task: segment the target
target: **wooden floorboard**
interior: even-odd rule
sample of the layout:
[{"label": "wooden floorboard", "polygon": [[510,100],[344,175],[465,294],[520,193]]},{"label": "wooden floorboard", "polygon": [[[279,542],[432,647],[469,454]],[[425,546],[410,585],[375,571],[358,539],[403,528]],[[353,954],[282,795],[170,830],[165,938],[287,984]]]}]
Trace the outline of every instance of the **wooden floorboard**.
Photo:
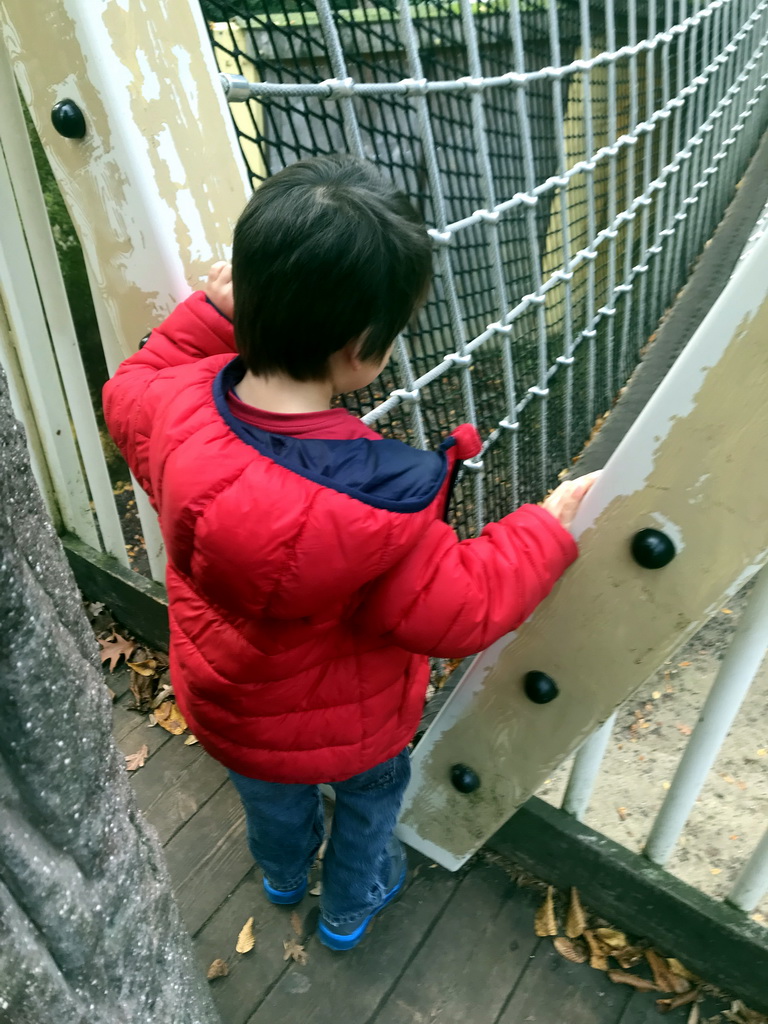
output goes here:
[{"label": "wooden floorboard", "polygon": [[[115,740],[118,747],[124,755],[133,754],[146,744],[148,748],[148,758],[150,758],[172,738],[170,733],[158,726],[149,727],[146,717],[130,710],[126,705],[122,704],[113,708],[113,720],[115,724]],[[131,703],[134,698],[130,697]]]},{"label": "wooden floorboard", "polygon": [[542,940],[537,946],[516,985],[512,996],[496,1024],[520,1024],[525,1021],[541,1024],[614,1024],[624,1010],[631,996],[631,990],[612,983],[604,973],[585,964],[573,964],[562,958],[553,948],[550,940]]},{"label": "wooden floorboard", "polygon": [[[665,997],[661,993],[633,992],[617,1024],[687,1024],[692,1009],[691,1005],[684,1005],[661,1016],[655,1000]],[[710,996],[706,996],[700,1005],[700,1020],[705,1021],[719,1013],[728,1006],[728,1001]]]},{"label": "wooden floorboard", "polygon": [[[276,907],[266,900],[259,872],[254,868],[216,911],[194,939],[200,966],[205,972],[214,960],[222,959],[227,963],[229,974],[211,983],[211,991],[224,1024],[244,1024],[287,968],[284,958],[283,940],[295,935],[290,920],[294,908],[304,921],[318,901],[309,897],[297,908]],[[250,916],[254,918],[255,945],[253,951],[246,954],[238,954],[235,949],[238,933]]]},{"label": "wooden floorboard", "polygon": [[192,935],[197,932],[252,868],[253,861],[247,846],[242,808],[234,787],[228,781],[223,783],[189,821],[179,830],[164,848],[177,900],[183,918]]},{"label": "wooden floorboard", "polygon": [[146,818],[156,829],[162,843],[167,843],[175,834],[213,795],[227,779],[226,770],[203,751],[200,745],[188,746],[184,744],[184,736],[175,736],[156,752],[149,772],[137,772],[134,782],[139,805]]},{"label": "wooden floorboard", "polygon": [[309,958],[307,965],[292,964],[256,1011],[248,1020],[249,1024],[364,1024],[373,1018],[389,991],[412,960],[442,912],[450,902],[459,880],[441,869],[421,869],[399,901],[382,914],[359,947],[346,953],[335,953],[322,946],[313,934],[305,947]]},{"label": "wooden floorboard", "polygon": [[[513,882],[503,862],[482,855],[462,873],[453,875],[412,853],[412,876],[403,897],[379,917],[359,948],[341,955],[325,949],[315,936],[320,901],[308,895],[296,909],[275,907],[266,900],[258,871],[248,850],[241,804],[223,769],[196,745],[191,746],[129,711],[130,694],[115,703],[115,730],[123,753],[132,753],[146,742],[152,756],[132,777],[139,804],[161,837],[182,916],[194,940],[201,971],[218,958],[227,962],[229,974],[210,983],[223,1024],[654,1024],[662,1018],[672,1024],[686,1023],[691,1007],[682,1007],[660,1019],[654,993],[641,993],[610,983],[604,973],[565,961],[553,950],[550,940],[535,937],[533,923],[541,893]],[[249,916],[254,918],[255,948],[248,954],[235,952],[236,938]],[[305,965],[284,960],[284,940],[300,939],[309,958]],[[723,1007],[721,1003],[702,1006],[702,1020]],[[293,922],[299,922],[301,937],[295,935]]]},{"label": "wooden floorboard", "polygon": [[520,972],[524,969],[538,942],[532,926],[535,910],[526,893],[518,889],[499,864],[480,864],[473,867],[463,879],[441,918],[392,991],[386,1005],[376,1018],[376,1024],[416,1024],[436,1020],[443,1024],[493,1024],[506,1001]]}]

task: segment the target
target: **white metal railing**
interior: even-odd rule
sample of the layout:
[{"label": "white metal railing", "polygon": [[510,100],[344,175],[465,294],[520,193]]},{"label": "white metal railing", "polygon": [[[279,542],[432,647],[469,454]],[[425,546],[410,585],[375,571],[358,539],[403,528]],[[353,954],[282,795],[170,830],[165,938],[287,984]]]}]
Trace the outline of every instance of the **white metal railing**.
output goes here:
[{"label": "white metal railing", "polygon": [[[726,738],[768,652],[768,573],[764,569],[758,576],[692,733],[660,810],[652,823],[644,849],[645,856],[660,866],[666,865],[675,850],[692,811]],[[616,721],[615,714],[584,743],[576,755],[562,803],[563,809],[582,821],[587,811]],[[755,847],[728,895],[728,901],[746,912],[753,912],[768,891],[768,830]]]}]

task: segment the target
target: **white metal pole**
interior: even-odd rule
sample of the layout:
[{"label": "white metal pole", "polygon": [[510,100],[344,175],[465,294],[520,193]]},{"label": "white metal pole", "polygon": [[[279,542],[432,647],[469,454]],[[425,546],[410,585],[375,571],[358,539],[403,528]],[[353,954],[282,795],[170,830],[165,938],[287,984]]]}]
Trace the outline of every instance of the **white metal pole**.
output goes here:
[{"label": "white metal pole", "polygon": [[729,902],[748,913],[754,910],[763,896],[768,890],[768,828],[741,873],[728,897]]},{"label": "white metal pole", "polygon": [[562,804],[563,809],[581,821],[588,807],[601,764],[616,721],[615,712],[583,744],[576,755]]},{"label": "white metal pole", "polygon": [[765,655],[768,644],[768,571],[762,570],[759,575],[701,714],[676,773],[671,787],[653,826],[644,852],[649,859],[662,866],[668,860],[721,746],[727,735]]}]

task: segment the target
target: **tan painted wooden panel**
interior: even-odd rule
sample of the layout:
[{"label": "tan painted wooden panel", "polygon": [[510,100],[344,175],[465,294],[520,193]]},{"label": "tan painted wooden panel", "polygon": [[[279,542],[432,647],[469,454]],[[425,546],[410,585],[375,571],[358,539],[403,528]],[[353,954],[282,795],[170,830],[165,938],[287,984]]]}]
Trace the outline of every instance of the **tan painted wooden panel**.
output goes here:
[{"label": "tan painted wooden panel", "polygon": [[[405,840],[452,869],[464,862],[580,743],[741,585],[768,559],[768,274],[768,233],[732,279],[695,336],[607,466],[574,525],[582,554],[548,599],[521,628],[478,658],[415,751],[413,782],[407,796],[400,831]],[[674,540],[679,553],[667,567],[655,571],[638,567],[628,549],[634,533],[647,526],[663,530]],[[525,697],[521,683],[528,670],[543,670],[559,684],[560,695],[548,705],[535,705]],[[454,763],[466,763],[480,775],[481,787],[470,796],[456,792],[448,778]]]},{"label": "tan painted wooden panel", "polygon": [[[141,337],[201,281],[211,261],[228,255],[233,226],[250,190],[197,0],[154,0],[150,5],[118,0],[5,0],[0,5],[0,27],[17,77],[82,242],[104,330],[108,362],[113,369],[120,357],[133,351]],[[89,132],[83,140],[64,139],[53,129],[49,113],[57,100],[74,99],[84,112]]]}]

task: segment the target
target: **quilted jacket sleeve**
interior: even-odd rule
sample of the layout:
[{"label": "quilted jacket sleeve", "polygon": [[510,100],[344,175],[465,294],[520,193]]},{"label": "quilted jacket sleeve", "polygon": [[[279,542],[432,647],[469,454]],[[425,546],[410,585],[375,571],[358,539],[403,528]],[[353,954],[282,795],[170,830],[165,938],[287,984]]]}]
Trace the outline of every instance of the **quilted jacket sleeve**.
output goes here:
[{"label": "quilted jacket sleeve", "polygon": [[233,325],[208,301],[203,291],[197,291],[181,303],[160,326],[152,331],[145,345],[122,363],[102,392],[106,423],[110,433],[126,459],[133,474],[154,504],[147,462],[147,449],[159,392],[155,385],[168,371],[199,359],[217,355],[235,354]]},{"label": "quilted jacket sleeve", "polygon": [[524,622],[579,553],[574,540],[549,512],[538,506],[525,505],[499,522],[487,525],[479,537],[461,542],[446,522],[434,522],[409,554],[371,586],[360,614],[365,628],[383,634],[408,651],[455,659],[479,652]]}]

